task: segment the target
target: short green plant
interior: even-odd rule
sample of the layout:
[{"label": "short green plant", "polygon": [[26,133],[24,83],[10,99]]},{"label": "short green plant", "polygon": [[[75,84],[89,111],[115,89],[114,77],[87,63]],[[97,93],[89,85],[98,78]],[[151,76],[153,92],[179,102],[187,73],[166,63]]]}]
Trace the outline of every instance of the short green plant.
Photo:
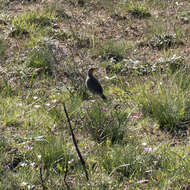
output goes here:
[{"label": "short green plant", "polygon": [[125,7],[128,12],[133,16],[137,18],[143,18],[150,17],[151,15],[148,9],[148,7],[145,3],[137,1],[130,1],[126,3],[126,7]]},{"label": "short green plant", "polygon": [[158,80],[158,82],[154,84],[156,86],[152,87],[151,83],[143,85],[140,88],[140,93],[138,97],[138,101],[141,106],[144,113],[149,115],[150,117],[156,121],[157,121],[160,126],[160,128],[170,131],[175,131],[181,130],[183,125],[183,121],[189,121],[190,119],[190,115],[186,112],[186,108],[189,107],[189,100],[188,91],[184,91],[180,88],[179,88],[176,80],[179,80],[174,77],[168,81],[166,79],[164,80]]},{"label": "short green plant", "polygon": [[[117,176],[118,181],[128,180],[135,181],[139,181],[143,180],[148,181],[152,181],[154,184],[155,179],[159,180],[159,184],[165,182],[172,180],[172,183],[166,185],[168,186],[175,187],[179,182],[179,178],[182,176],[186,178],[190,174],[188,170],[189,166],[187,165],[190,161],[187,157],[182,161],[180,161],[183,155],[183,151],[179,152],[168,151],[168,147],[163,146],[155,151],[151,148],[144,148],[137,143],[136,146],[129,144],[124,147],[113,146],[111,150],[106,152],[100,160],[100,161],[110,176]],[[167,179],[164,179],[164,176],[167,177]],[[186,165],[187,169],[183,167]],[[173,178],[173,174],[175,177]]]},{"label": "short green plant", "polygon": [[190,69],[189,67],[185,67],[181,69],[180,69],[174,73],[174,75],[176,79],[176,83],[180,89],[184,90],[183,91],[188,93],[188,92],[190,89],[190,84],[189,86],[190,82],[190,77],[189,72],[190,74]]},{"label": "short green plant", "polygon": [[57,137],[55,138],[50,136],[50,137],[43,140],[35,143],[35,154],[36,158],[41,165],[43,167],[48,170],[51,170],[53,167],[56,171],[58,166],[58,165],[62,165],[64,171],[64,168],[71,157],[70,158],[69,153],[64,142],[65,141],[63,137]]},{"label": "short green plant", "polygon": [[[17,118],[17,115],[21,114],[22,110],[20,109],[14,109],[17,107],[17,103],[15,103],[19,101],[18,98],[11,96],[8,97],[4,98],[5,97],[0,97],[1,102],[3,102],[3,106],[2,104],[0,109],[1,119],[1,124],[4,126],[11,127],[15,127],[15,128],[19,126],[21,126],[21,120]],[[8,117],[7,118],[7,113],[10,116]]]},{"label": "short green plant", "polygon": [[17,37],[21,38],[25,37],[29,37],[36,36],[36,34],[40,35],[40,34],[45,32],[47,35],[48,30],[47,30],[52,24],[55,17],[55,14],[52,12],[41,11],[33,10],[35,11],[26,12],[23,14],[12,19],[12,26],[13,26],[12,30],[10,34],[11,36],[16,38]]},{"label": "short green plant", "polygon": [[51,73],[51,70],[53,62],[54,61],[51,53],[47,47],[43,47],[37,46],[33,48],[29,53],[28,58],[29,56],[28,61],[28,65],[29,67],[38,68],[42,70],[40,71],[44,71],[50,73]]},{"label": "short green plant", "polygon": [[112,41],[113,40],[109,40],[104,43],[102,45],[101,43],[96,52],[94,53],[100,56],[105,60],[107,60],[111,58],[113,58],[118,61],[120,61],[124,58],[126,51],[125,45],[124,43],[120,43]]},{"label": "short green plant", "polygon": [[[129,144],[124,147],[117,147],[119,146],[112,147],[112,150],[107,152],[108,153],[104,154],[104,159],[102,160],[102,164],[109,174],[110,175],[114,175],[118,176],[118,179],[123,180],[126,178],[131,179],[129,178],[137,179],[141,179],[141,175],[142,177],[147,171],[152,170],[154,166],[154,162],[157,161],[156,157],[150,153],[147,154],[147,152],[143,150],[143,148],[139,146],[135,146],[131,144]],[[152,173],[147,173],[147,178],[150,174]]]},{"label": "short green plant", "polygon": [[89,109],[91,110],[87,110],[87,122],[86,120],[84,129],[91,135],[92,139],[96,140],[98,142],[106,141],[106,139],[109,139],[113,144],[116,143],[122,143],[123,140],[125,136],[125,131],[127,134],[127,129],[126,125],[128,121],[128,112],[115,109],[117,110],[108,110],[111,108],[107,107],[103,107],[99,104],[95,104]]}]

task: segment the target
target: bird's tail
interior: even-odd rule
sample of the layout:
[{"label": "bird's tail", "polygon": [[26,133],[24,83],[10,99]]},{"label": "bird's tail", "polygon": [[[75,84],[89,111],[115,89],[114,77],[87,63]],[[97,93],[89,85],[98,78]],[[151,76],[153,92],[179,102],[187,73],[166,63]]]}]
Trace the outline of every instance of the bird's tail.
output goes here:
[{"label": "bird's tail", "polygon": [[101,97],[105,102],[107,99],[105,95],[103,94],[102,93]]}]

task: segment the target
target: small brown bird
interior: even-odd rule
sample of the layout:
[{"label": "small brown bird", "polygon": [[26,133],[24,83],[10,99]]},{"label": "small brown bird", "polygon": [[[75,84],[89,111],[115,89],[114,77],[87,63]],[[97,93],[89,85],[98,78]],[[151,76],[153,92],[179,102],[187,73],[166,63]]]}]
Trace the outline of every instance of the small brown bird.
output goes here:
[{"label": "small brown bird", "polygon": [[103,89],[100,83],[93,75],[93,72],[97,69],[95,68],[90,68],[87,75],[86,82],[86,86],[89,90],[91,92],[94,94],[96,94],[100,95],[100,97],[104,100],[106,100],[107,99],[103,93]]}]

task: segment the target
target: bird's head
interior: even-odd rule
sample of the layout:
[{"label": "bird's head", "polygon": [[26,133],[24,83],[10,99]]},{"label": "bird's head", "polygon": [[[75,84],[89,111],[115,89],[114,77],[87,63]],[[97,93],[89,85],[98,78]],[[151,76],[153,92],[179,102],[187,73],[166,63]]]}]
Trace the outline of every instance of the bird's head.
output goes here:
[{"label": "bird's head", "polygon": [[88,72],[88,74],[89,74],[93,75],[94,71],[98,69],[96,68],[90,68]]}]

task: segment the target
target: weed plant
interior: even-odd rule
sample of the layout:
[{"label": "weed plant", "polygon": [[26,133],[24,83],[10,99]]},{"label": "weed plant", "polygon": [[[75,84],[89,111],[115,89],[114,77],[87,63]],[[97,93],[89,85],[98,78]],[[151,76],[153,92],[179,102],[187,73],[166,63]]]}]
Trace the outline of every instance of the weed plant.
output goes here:
[{"label": "weed plant", "polygon": [[39,68],[42,70],[40,71],[44,71],[50,73],[51,73],[51,69],[53,65],[54,61],[51,53],[47,47],[41,47],[37,46],[33,48],[29,53],[28,58],[29,56],[28,61],[28,66],[31,67],[35,68]]},{"label": "weed plant", "polygon": [[101,57],[105,60],[109,60],[107,59],[113,58],[118,61],[121,61],[124,57],[126,52],[125,51],[125,45],[124,43],[120,43],[114,42],[110,40],[109,40],[103,44],[100,45],[98,49],[98,52],[95,52],[95,54],[100,55],[101,55]]},{"label": "weed plant", "polygon": [[144,18],[149,17],[152,15],[149,13],[148,6],[145,4],[147,3],[136,1],[130,1],[126,3],[126,7],[125,7],[128,12],[133,16],[137,18]]},{"label": "weed plant", "polygon": [[[55,14],[52,12],[40,11],[39,13],[36,9],[35,11],[32,11],[26,12],[23,14],[13,18],[12,21],[12,28],[10,34],[11,37],[20,38],[29,38],[29,36],[31,40],[38,41],[42,38],[42,34],[48,34],[50,30],[50,26],[52,25],[53,21],[55,18]],[[36,42],[32,42],[30,43],[34,43]]]},{"label": "weed plant", "polygon": [[92,139],[98,142],[106,141],[106,138],[110,140],[112,144],[118,143],[122,143],[123,140],[127,134],[127,125],[129,113],[128,113],[124,110],[120,110],[114,109],[116,110],[110,110],[110,107],[103,107],[99,104],[94,104],[89,111],[88,109],[87,112],[87,116],[88,120],[85,123],[84,129],[91,135]]},{"label": "weed plant", "polygon": [[[184,81],[180,81],[183,83],[178,83],[179,77],[179,73],[177,79],[174,74],[174,76],[170,76],[170,80],[167,79],[167,76],[165,79],[159,80],[152,85],[150,84],[152,83],[147,83],[141,87],[140,88],[140,94],[138,100],[142,107],[143,112],[149,115],[149,116],[157,121],[161,128],[170,131],[179,130],[183,126],[183,122],[185,121],[189,121],[189,117],[188,110],[186,113],[186,108],[190,107],[189,106],[189,101],[188,90],[182,90],[179,86],[179,84],[183,86]],[[185,75],[182,71],[181,76]]]}]

